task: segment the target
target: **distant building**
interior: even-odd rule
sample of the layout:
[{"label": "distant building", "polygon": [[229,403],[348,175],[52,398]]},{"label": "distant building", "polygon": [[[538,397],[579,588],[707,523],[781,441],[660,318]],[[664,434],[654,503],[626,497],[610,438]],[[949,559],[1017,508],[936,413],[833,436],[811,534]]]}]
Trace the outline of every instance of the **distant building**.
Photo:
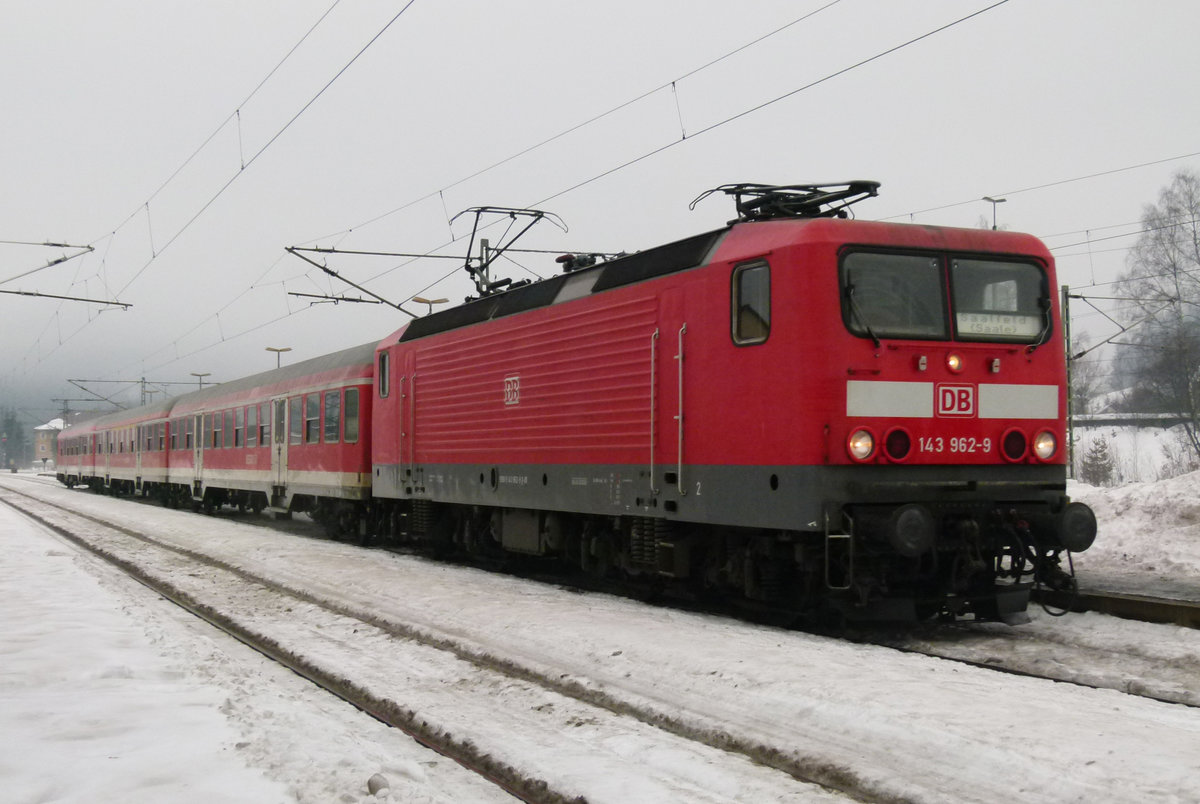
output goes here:
[{"label": "distant building", "polygon": [[54,468],[55,464],[57,436],[64,426],[64,420],[60,418],[34,428],[35,437],[34,442],[34,462],[36,468],[40,463],[41,469]]}]

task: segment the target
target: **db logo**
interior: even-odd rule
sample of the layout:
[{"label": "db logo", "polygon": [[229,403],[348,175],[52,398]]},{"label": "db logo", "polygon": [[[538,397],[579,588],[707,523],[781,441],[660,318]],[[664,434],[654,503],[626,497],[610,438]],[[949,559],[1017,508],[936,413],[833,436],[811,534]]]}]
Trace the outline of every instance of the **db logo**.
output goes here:
[{"label": "db logo", "polygon": [[937,405],[936,410],[938,416],[975,416],[975,385],[965,385],[938,384],[935,389]]},{"label": "db logo", "polygon": [[520,380],[519,376],[512,376],[504,378],[504,405],[515,405],[519,404],[520,398]]}]

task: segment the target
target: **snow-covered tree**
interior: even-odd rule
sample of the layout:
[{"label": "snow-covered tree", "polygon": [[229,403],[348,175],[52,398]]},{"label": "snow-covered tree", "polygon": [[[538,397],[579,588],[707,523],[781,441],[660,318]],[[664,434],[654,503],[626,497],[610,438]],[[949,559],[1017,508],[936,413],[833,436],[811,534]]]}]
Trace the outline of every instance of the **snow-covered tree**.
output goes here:
[{"label": "snow-covered tree", "polygon": [[1092,441],[1081,461],[1079,469],[1079,478],[1082,482],[1097,486],[1104,486],[1112,483],[1114,467],[1107,440],[1104,436],[1100,435]]}]

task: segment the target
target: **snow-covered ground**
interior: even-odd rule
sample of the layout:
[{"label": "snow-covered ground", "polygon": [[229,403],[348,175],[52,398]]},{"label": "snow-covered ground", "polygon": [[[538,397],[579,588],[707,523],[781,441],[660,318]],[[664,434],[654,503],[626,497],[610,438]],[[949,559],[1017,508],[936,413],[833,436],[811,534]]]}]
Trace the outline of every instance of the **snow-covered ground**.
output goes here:
[{"label": "snow-covered ground", "polygon": [[83,553],[5,505],[0,505],[0,736],[0,801],[16,804],[39,802],[112,802],[158,804],[165,802],[353,802],[375,800],[366,793],[370,776],[383,774],[396,801],[512,801],[476,776],[418,746],[412,740],[320,692],[304,680],[190,616],[94,557]]},{"label": "snow-covered ground", "polygon": [[1079,483],[1069,483],[1068,490],[1073,499],[1086,503],[1095,511],[1099,525],[1098,536],[1092,549],[1073,557],[1081,589],[1129,592],[1154,596],[1200,601],[1200,472],[1193,472],[1157,482],[1134,483],[1111,488],[1098,488]]},{"label": "snow-covered ground", "polygon": [[[0,739],[0,800],[49,802],[116,801],[367,801],[367,779],[378,772],[389,780],[393,801],[479,801],[503,797],[450,762],[314,691],[313,687],[209,630],[0,505]],[[484,649],[526,651],[528,662],[576,662],[568,671],[599,684],[656,676],[713,692],[712,711],[757,700],[775,701],[780,727],[806,721],[819,730],[809,751],[821,751],[823,740],[863,767],[959,777],[945,793],[917,796],[932,800],[990,799],[999,782],[1019,801],[1200,800],[1200,710],[996,674],[865,646],[748,626],[601,597],[582,596],[483,572],[465,589],[459,569],[409,561],[405,577],[420,583],[392,593],[395,614],[433,620],[466,641],[492,640]],[[1081,579],[1125,577],[1155,589],[1178,577],[1200,578],[1200,474],[1108,490],[1075,485],[1071,493],[1096,508],[1102,527],[1095,548],[1076,559]],[[46,487],[55,496],[71,494],[89,506],[124,505],[153,521],[152,532],[235,550],[296,579],[329,571],[329,585],[368,598],[397,575],[367,576],[360,550],[64,490]],[[1185,629],[1156,626],[1121,638],[1148,641],[1147,653],[1200,674],[1200,638]],[[1103,643],[1103,617],[1045,619],[1035,612],[1034,626]],[[488,606],[488,588],[504,591],[527,608],[499,613]],[[35,479],[0,477],[0,484],[29,491]],[[793,801],[827,796],[799,788]],[[916,741],[929,747],[926,755],[904,751]],[[1042,763],[1029,751],[1055,752]],[[645,681],[654,696],[670,694]],[[536,617],[551,607],[556,617]]]}]

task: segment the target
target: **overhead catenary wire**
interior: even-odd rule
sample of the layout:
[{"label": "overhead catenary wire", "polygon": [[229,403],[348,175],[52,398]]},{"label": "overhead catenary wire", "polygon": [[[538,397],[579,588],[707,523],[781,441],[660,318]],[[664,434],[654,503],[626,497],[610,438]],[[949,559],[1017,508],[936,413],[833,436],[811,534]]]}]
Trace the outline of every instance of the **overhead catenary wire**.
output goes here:
[{"label": "overhead catenary wire", "polygon": [[[569,128],[541,141],[495,163],[473,173],[460,179],[433,193],[428,194],[418,199],[416,199],[402,206],[371,219],[354,227],[314,240],[306,241],[309,242],[317,242],[317,240],[326,239],[332,237],[336,237],[345,236],[355,229],[368,225],[412,206],[436,195],[442,198],[443,209],[445,212],[445,205],[444,194],[445,190],[451,189],[486,173],[523,156],[547,145],[570,134],[586,126],[596,122],[636,103],[641,100],[654,94],[662,91],[667,88],[672,87],[678,82],[709,68],[731,57],[784,31],[838,4],[842,0],[833,0],[824,5],[766,33],[756,38],[705,63],[697,67],[692,69],[673,80],[665,83],[653,89],[608,110],[585,121]],[[418,294],[425,291],[451,276],[458,271],[457,267],[456,269],[441,277],[434,282],[422,289]],[[214,201],[221,195],[228,186],[228,184],[219,190],[217,194],[197,213],[196,218]],[[221,126],[205,141],[205,145],[232,119],[237,110],[222,122]],[[208,321],[213,320],[211,315],[203,321],[199,323],[182,336],[181,338],[194,331]],[[194,159],[196,154],[193,154],[176,172],[171,178],[178,174],[186,165],[192,159]],[[309,33],[326,17],[333,7],[331,6],[317,23],[310,29]],[[256,159],[259,154],[255,154],[248,162],[243,161],[242,170]],[[406,5],[396,17],[392,19],[384,29],[384,30],[409,7]],[[363,49],[364,50],[380,36],[384,31],[380,31]],[[148,262],[138,273],[134,278],[135,279],[150,266]],[[385,271],[384,274],[377,275],[367,280],[365,280],[370,282],[391,271]],[[135,280],[130,280],[122,289],[122,291],[126,289]],[[452,229],[450,233],[452,239],[446,246],[455,241]],[[268,80],[265,78],[256,89],[255,92]],[[343,68],[338,74],[339,76],[347,69]],[[255,94],[251,92],[251,96],[247,96],[247,101]],[[288,57],[295,49],[295,47],[289,52]],[[244,101],[238,108],[245,105],[246,101]],[[268,271],[264,272],[263,276],[270,272],[270,268]],[[227,310],[228,304],[221,308]],[[184,226],[190,226],[191,220]],[[164,182],[163,188],[170,180],[168,178],[168,182]],[[262,279],[261,275],[258,281],[257,279],[255,284]],[[182,230],[174,236],[178,237]],[[305,110],[303,108],[297,116]],[[244,296],[246,291],[238,297]],[[197,152],[203,148],[203,144]],[[447,219],[449,219],[449,215],[447,211]],[[300,43],[297,43],[296,47],[298,47]],[[271,138],[273,143],[275,138]],[[338,5],[335,1],[334,6]],[[161,192],[161,186],[160,190],[155,192]],[[273,268],[275,263],[271,264]],[[332,80],[336,80],[337,76]],[[358,55],[361,55],[361,50]],[[308,34],[304,36],[307,38]],[[272,74],[275,73],[273,69]],[[269,79],[270,73],[267,77]],[[235,179],[237,174],[234,175]],[[172,241],[175,239],[173,236]],[[390,270],[396,270],[394,268]],[[359,57],[356,55],[355,58]]]},{"label": "overhead catenary wire", "polygon": [[993,10],[1005,4],[1010,0],[999,1],[894,46],[776,97],[751,107],[700,129],[686,138],[678,139],[659,147],[547,197],[534,202],[534,207],[567,194],[673,148],[685,142],[691,142],[700,137],[768,107],[895,53]]},{"label": "overhead catenary wire", "polygon": [[[417,0],[410,0],[394,15],[261,147],[163,244],[161,248],[152,251],[152,257],[114,294],[118,298],[154,264],[168,248],[194,224],[257,159],[261,156],[376,42],[380,39]],[[117,228],[118,230],[144,210],[149,213],[149,201],[171,182],[217,133],[216,130],[164,183]],[[265,83],[328,15],[341,0],[337,0],[251,93],[246,99],[252,98]],[[60,342],[51,353],[68,342],[90,325],[94,318],[90,319]],[[232,114],[222,124],[218,131],[232,118]]]},{"label": "overhead catenary wire", "polygon": [[[1195,157],[1200,156],[1200,151],[1159,159],[1064,179],[1018,189],[1003,191],[995,194],[996,197],[1004,197],[1051,188],[1081,181],[1093,179]],[[927,213],[949,209],[979,202],[979,197],[919,210],[911,211],[879,219],[885,221],[914,216]]]},{"label": "overhead catenary wire", "polygon": [[388,31],[391,27],[417,0],[410,0],[343,66],[260,148],[247,160],[242,168],[235,172],[199,210],[190,218],[183,225],[143,267],[118,291],[118,296],[140,278],[161,253],[168,248],[201,217],[248,168],[272,146],[366,51]]},{"label": "overhead catenary wire", "polygon": [[[748,114],[752,111],[755,111],[753,110],[747,110],[746,112],[742,113],[742,114],[729,119],[718,124],[716,125],[722,125],[726,123],[731,122],[738,117],[744,116],[744,114]],[[472,176],[466,177],[458,182],[452,185],[448,185],[448,187],[452,187],[455,186],[460,183],[464,182],[477,175],[479,175],[477,172],[476,174],[472,174]],[[798,89],[788,95],[782,96],[781,97],[769,102],[768,104],[763,104],[765,105],[763,106],[771,104],[769,103],[774,103],[787,97],[796,92],[801,91]],[[576,187],[569,188],[568,190],[560,192],[554,196],[551,196],[551,198],[554,198],[559,196],[565,193],[565,192],[569,192],[570,190],[575,189],[580,186],[584,186],[581,183],[580,185],[576,185]],[[606,171],[605,173],[600,175],[600,176],[595,177],[591,180],[588,182],[583,183],[585,184],[591,181],[595,181],[596,179],[600,178],[605,175],[609,175],[610,173],[615,171]],[[527,149],[520,154],[515,155],[509,159],[514,159],[521,155],[522,155],[532,149],[531,147],[531,149]],[[1053,183],[1040,186],[1042,187],[1046,187],[1053,186],[1062,182],[1055,182]],[[1093,176],[1106,175],[1114,171],[1106,171],[1105,173],[1095,174],[1093,174]],[[695,135],[688,135],[683,138],[688,139],[694,138]],[[575,129],[571,129],[566,132],[564,132],[560,135],[556,135],[559,136],[565,136],[565,134],[572,130],[576,130]],[[976,13],[981,13],[984,11],[991,10],[989,9],[995,6],[993,6]],[[429,287],[433,287],[436,283],[436,282],[424,288],[427,290]],[[828,79],[833,76],[827,76],[826,78],[821,80],[828,80]],[[382,216],[378,216],[381,217],[386,217],[387,214],[392,214],[390,213],[386,213]],[[211,321],[212,317],[211,316],[205,321]],[[269,268],[268,270],[264,275],[264,276],[271,271],[270,270]],[[620,167],[625,167],[629,165],[624,165],[626,166],[621,166],[615,169],[620,169]],[[660,150],[654,152],[656,153],[660,151],[666,149],[658,149]],[[936,32],[936,31],[930,34],[926,34],[926,36],[931,35],[931,34]],[[872,57],[874,58],[878,58],[881,56],[875,56],[877,57]],[[637,161],[641,161],[640,159],[638,160],[633,160],[636,162]],[[1026,188],[1029,189],[1038,189],[1036,188]],[[377,220],[380,218],[376,218],[372,220]],[[455,271],[452,271],[451,274],[455,273]],[[995,4],[1000,6],[1000,3]],[[538,146],[533,146],[534,149]],[[222,310],[226,309],[223,306]],[[550,140],[545,141],[549,143]],[[678,144],[678,142],[674,143],[672,144]],[[633,164],[634,162],[632,162],[628,164]],[[247,330],[248,332],[254,330]],[[853,67],[849,68],[846,69],[852,69]],[[833,3],[832,3],[828,5],[833,5]],[[826,6],[822,8],[825,8],[829,6]],[[819,12],[822,9],[818,9]],[[711,128],[709,129],[705,129],[707,130],[711,130]],[[282,316],[285,318],[288,316]],[[1147,163],[1150,164],[1155,164],[1153,163]],[[443,207],[444,205],[444,200],[443,202]],[[499,164],[503,164],[501,163],[496,163]],[[280,319],[275,319],[278,320],[282,320]],[[201,326],[204,323],[202,322]],[[237,337],[235,336],[230,336],[233,337]],[[791,23],[789,24],[793,24],[795,23]],[[671,82],[672,84],[675,82]],[[665,85],[663,86],[667,86],[669,85]],[[761,108],[763,107],[759,107],[757,108]],[[438,191],[439,193],[442,191]],[[1018,191],[1016,192],[1020,192],[1022,191]],[[253,289],[253,285],[251,289]],[[193,353],[190,354],[194,354],[194,351]],[[911,43],[912,42],[908,43],[911,44]],[[781,30],[783,29],[778,29]],[[733,51],[736,52],[738,51]],[[882,55],[884,54],[879,54]],[[867,62],[862,62],[865,63]],[[675,79],[678,80],[680,79]],[[654,90],[657,91],[659,90]],[[654,154],[649,154],[652,155]],[[487,170],[486,168],[485,171]],[[361,224],[364,225],[366,224]],[[261,276],[260,279],[261,281]],[[444,276],[443,279],[445,278]],[[423,292],[425,291],[420,291]]]},{"label": "overhead catenary wire", "polygon": [[[760,103],[700,129],[694,133],[669,142],[566,188],[529,204],[530,207],[539,207],[547,202],[561,197],[662,153],[685,142],[691,142],[699,137],[771,106],[883,58],[952,28],[1006,4],[1010,0],[999,0],[992,4],[898,44],[787,92],[767,101]],[[367,225],[437,194],[432,193],[424,197],[361,224],[357,228]],[[662,89],[671,87],[675,82],[669,82],[650,92],[616,108],[622,108]],[[375,275],[366,281],[374,281],[410,263],[407,262]],[[747,45],[687,74],[691,75],[735,53],[745,49]],[[584,123],[557,136],[562,136],[581,127]],[[435,250],[449,246],[453,241],[439,245]],[[344,234],[346,230],[325,236],[330,237]],[[830,4],[806,16],[817,13],[829,7]],[[533,146],[519,156],[539,146]],[[761,36],[756,42],[766,38]],[[806,17],[789,24],[794,24]]]},{"label": "overhead catenary wire", "polygon": [[[93,250],[96,244],[103,240],[108,239],[110,249],[116,233],[127,225],[132,221],[145,209],[147,216],[147,225],[150,226],[149,211],[149,204],[172,183],[189,164],[199,155],[228,124],[231,119],[238,115],[240,121],[240,112],[259,92],[266,84],[303,44],[312,34],[325,20],[336,7],[340,4],[341,0],[335,0],[318,19],[309,28],[301,37],[259,82],[241,102],[236,105],[234,111],[223,120],[218,125],[203,141],[150,195],[119,224],[109,233],[92,241],[87,247],[74,247],[77,248],[86,248],[89,252]],[[152,230],[150,234],[151,240],[152,262],[157,256],[153,243],[153,235]],[[111,295],[118,296],[127,289],[132,282],[132,280],[116,293]],[[103,282],[106,292],[110,292],[108,286],[107,277]],[[148,262],[138,273],[139,276],[145,271],[149,264]],[[75,332],[79,332],[95,319],[89,319],[82,328]],[[406,5],[396,16],[402,15],[407,8]],[[62,340],[60,332],[60,340],[58,346],[62,346],[65,342]],[[241,169],[244,170],[246,165],[243,158]],[[74,334],[68,336],[68,340],[74,336]],[[102,259],[101,264],[103,269],[104,260]],[[190,226],[191,222],[190,220],[186,226]],[[295,120],[288,122],[288,126]],[[225,188],[223,188],[218,193],[223,192]],[[36,341],[35,343],[32,348],[36,347]],[[73,287],[76,282],[72,282]],[[209,206],[206,204],[205,209]]]},{"label": "overhead catenary wire", "polygon": [[[240,126],[240,112],[258,93],[275,74],[292,56],[339,4],[342,0],[335,0],[332,4],[302,36],[234,109],[201,143],[158,187],[155,191],[116,228],[118,230],[139,214],[144,206],[146,206],[165,190],[220,133],[237,116]],[[240,127],[239,129],[239,148],[240,146]],[[243,159],[243,170],[246,165]]]},{"label": "overhead catenary wire", "polygon": [[[685,136],[679,140],[673,141],[666,146],[654,149],[650,152],[616,167],[605,171],[591,178],[552,195],[530,206],[538,206],[546,201],[552,200],[653,156],[685,141],[691,140],[702,134],[708,133],[749,115],[759,111],[853,70],[871,63],[983,14],[1007,3],[1008,0],[999,1],[892,47],[788,92],[775,98],[742,111],[723,120],[705,127],[689,137]],[[477,172],[465,178],[434,193],[429,194],[394,210],[387,212],[353,228],[360,228],[434,196],[443,194],[444,190],[462,183],[491,169],[521,156],[543,145],[577,130],[592,121],[587,121],[529,148],[490,167]],[[759,38],[701,66],[682,77],[686,77],[715,64],[775,34],[836,4],[836,0],[808,14]],[[665,84],[592,119],[597,120],[631,104],[644,97],[672,86],[679,80],[678,78]],[[417,294],[425,292],[456,273],[458,269],[456,268],[421,289]],[[375,275],[366,281],[371,282],[376,280],[407,264],[407,262]],[[350,230],[344,230],[325,237],[333,237],[347,234]],[[452,240],[438,249],[447,246],[456,241],[451,231]],[[223,187],[209,204],[224,191]],[[257,157],[257,153],[250,161],[251,163]]]},{"label": "overhead catenary wire", "polygon": [[838,4],[842,0],[833,0],[826,4],[698,66],[671,80],[657,86],[589,118],[458,179],[438,189],[348,228],[306,241],[310,243],[345,235],[355,230],[373,224],[436,196],[441,196],[443,209],[449,222],[450,215],[445,206],[444,193],[461,185],[523,157],[668,89],[674,91],[677,84],[712,67],[805,21]]}]

